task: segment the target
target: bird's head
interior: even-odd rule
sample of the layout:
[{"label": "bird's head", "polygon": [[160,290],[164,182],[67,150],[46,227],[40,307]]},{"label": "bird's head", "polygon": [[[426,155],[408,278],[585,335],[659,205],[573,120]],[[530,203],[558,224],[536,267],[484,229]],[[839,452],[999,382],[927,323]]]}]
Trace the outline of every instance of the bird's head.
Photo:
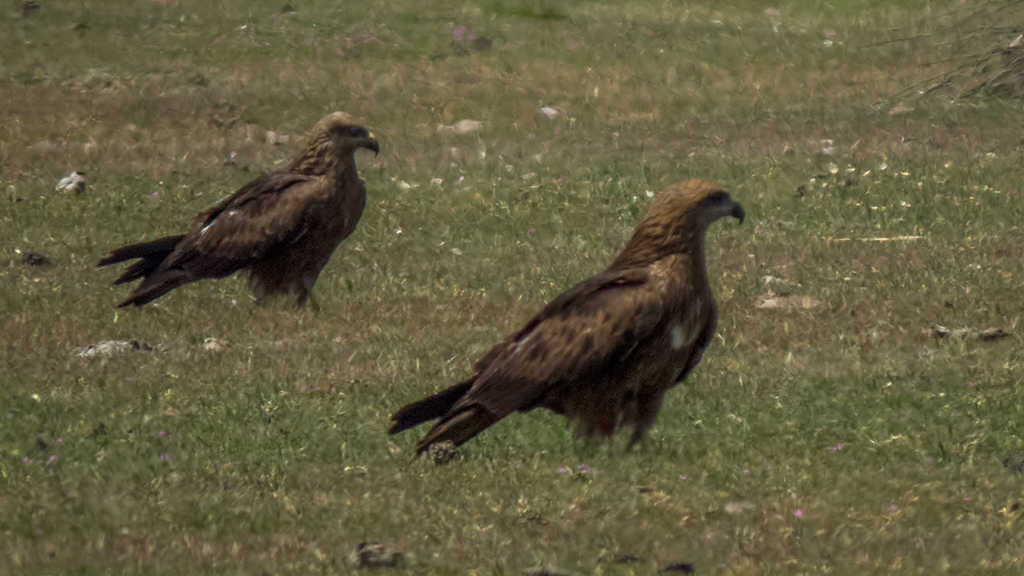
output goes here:
[{"label": "bird's head", "polygon": [[343,112],[333,112],[320,120],[313,129],[313,139],[328,139],[339,152],[349,152],[354,151],[358,148],[364,148],[374,151],[375,155],[379,154],[380,148],[379,143],[373,135],[365,128],[356,124],[353,117]]},{"label": "bird's head", "polygon": [[717,185],[700,179],[691,179],[668,187],[655,198],[646,215],[637,228],[632,238],[615,262],[624,263],[649,262],[679,251],[703,249],[703,238],[709,225],[722,217],[734,217],[742,224],[746,214],[743,207]]},{"label": "bird's head", "polygon": [[705,228],[718,219],[729,216],[736,218],[741,225],[746,215],[743,207],[717,185],[701,179],[691,179],[671,186],[659,194],[650,207],[647,218],[668,219],[687,228]]},{"label": "bird's head", "polygon": [[355,123],[354,117],[342,112],[334,112],[324,117],[313,127],[309,141],[306,147],[291,164],[290,170],[301,173],[318,174],[326,173],[338,165],[350,164],[355,151],[361,147],[374,151],[375,155],[379,154],[380,146],[376,138],[365,128]]},{"label": "bird's head", "polygon": [[671,238],[679,236],[683,237],[698,233],[702,235],[715,220],[731,215],[742,223],[744,216],[743,207],[714,183],[704,180],[693,178],[672,185],[657,196],[647,210],[647,214],[640,224],[640,228],[653,228],[652,232]]}]

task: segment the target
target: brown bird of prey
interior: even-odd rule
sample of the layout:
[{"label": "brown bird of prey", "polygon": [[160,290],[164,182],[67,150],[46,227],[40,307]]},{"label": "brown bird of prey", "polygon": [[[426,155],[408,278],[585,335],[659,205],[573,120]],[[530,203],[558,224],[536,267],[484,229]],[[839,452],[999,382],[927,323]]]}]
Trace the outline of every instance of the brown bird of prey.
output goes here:
[{"label": "brown bird of prey", "polygon": [[400,409],[393,417],[392,435],[431,420],[440,419],[416,446],[420,454],[436,443],[450,442],[459,446],[512,412],[544,407],[566,417],[583,437],[611,437],[620,426],[633,428],[630,446],[641,442],[658,415],[666,391],[683,381],[698,364],[716,329],[717,306],[707,278],[704,243],[709,224],[728,215],[744,221],[744,208],[713,183],[693,179],[669,187],[656,198],[626,246],[607,270],[587,279],[555,298],[521,329],[490,350],[475,366],[475,374],[465,381]]},{"label": "brown bird of prey", "polygon": [[321,119],[314,127],[307,146],[286,168],[261,175],[195,218],[186,233],[117,249],[99,262],[99,267],[138,258],[113,284],[121,284],[142,278],[141,283],[120,306],[142,306],[178,287],[205,278],[221,278],[242,270],[247,272],[250,285],[259,302],[274,294],[295,294],[297,308],[304,306],[320,273],[341,241],[353,232],[366,204],[366,191],[356,168],[354,154],[357,149],[366,148],[379,154],[379,143],[366,129],[355,124],[348,114],[336,112]]}]

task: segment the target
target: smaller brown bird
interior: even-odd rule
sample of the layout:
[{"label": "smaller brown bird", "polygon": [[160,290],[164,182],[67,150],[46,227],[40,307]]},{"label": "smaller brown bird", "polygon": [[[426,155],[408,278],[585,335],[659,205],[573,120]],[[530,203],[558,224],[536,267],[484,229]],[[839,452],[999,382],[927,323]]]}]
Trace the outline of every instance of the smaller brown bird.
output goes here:
[{"label": "smaller brown bird", "polygon": [[655,420],[667,390],[683,381],[699,362],[714,333],[717,320],[717,306],[707,278],[704,244],[709,224],[727,215],[744,220],[744,208],[716,185],[695,178],[667,188],[654,201],[629,242],[607,270],[584,281],[557,297],[518,331],[490,350],[476,365],[474,376],[434,395],[407,405],[392,416],[391,435],[434,419],[440,419],[417,445],[419,454],[442,442],[460,445],[511,413],[543,407],[565,416],[584,437],[610,437],[622,425],[634,428],[630,446],[642,441]]},{"label": "smaller brown bird", "polygon": [[355,124],[349,115],[336,111],[322,119],[314,126],[307,147],[284,169],[261,175],[195,218],[186,233],[117,249],[97,264],[103,266],[134,259],[140,259],[115,281],[115,285],[142,279],[141,283],[119,307],[144,305],[178,287],[205,278],[221,278],[242,270],[248,273],[249,283],[258,301],[275,294],[295,294],[297,308],[304,306],[320,273],[341,241],[353,232],[366,205],[366,190],[358,175],[354,155],[356,149],[365,148],[379,154],[379,143],[366,129]]}]

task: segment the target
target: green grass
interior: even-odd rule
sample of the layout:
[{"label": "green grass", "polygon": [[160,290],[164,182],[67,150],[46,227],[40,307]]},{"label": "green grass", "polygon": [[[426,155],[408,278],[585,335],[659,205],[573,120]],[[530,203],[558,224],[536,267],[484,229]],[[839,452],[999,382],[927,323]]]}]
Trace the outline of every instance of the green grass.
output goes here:
[{"label": "green grass", "polygon": [[[643,574],[690,562],[699,574],[1016,574],[1024,560],[1023,479],[1002,461],[1024,450],[1024,298],[1021,99],[951,99],[948,93],[906,90],[956,70],[948,37],[962,13],[926,3],[845,2],[717,3],[393,2],[281,2],[111,2],[47,2],[25,19],[7,3],[0,28],[0,373],[0,571],[21,574],[301,574],[354,572],[347,556],[363,541],[378,541],[406,555],[405,565],[378,573],[513,574],[544,564],[584,574]],[[718,223],[708,237],[710,273],[720,306],[720,333],[688,383],[670,392],[646,452],[626,453],[623,442],[589,449],[549,412],[514,415],[464,446],[460,459],[442,468],[412,456],[418,431],[387,437],[388,417],[398,406],[464,378],[477,358],[561,291],[605,267],[630,234],[653,192],[689,176],[714,179],[746,206],[747,224]],[[285,300],[257,308],[240,278],[189,285],[140,310],[115,310],[128,289],[109,286],[117,272],[92,266],[111,247],[180,231],[194,214],[294,153],[314,121],[332,109],[350,112],[380,137],[383,154],[357,156],[371,198],[357,232],[342,245],[316,286],[322,312],[294,312]],[[792,295],[820,301],[816,308],[760,308],[768,275],[786,279]],[[136,340],[153,348],[104,358],[78,358],[72,349],[108,339]],[[1002,328],[1011,337],[995,342],[930,336],[935,324],[954,329]],[[494,40],[491,50],[460,55],[450,35],[457,25]],[[82,197],[54,193],[55,181],[75,169],[86,171],[89,188]],[[483,130],[464,136],[436,130],[465,118],[483,122]],[[19,255],[31,250],[50,257],[53,267],[25,267]],[[293,137],[282,147],[264,143],[267,129]],[[207,337],[228,342],[223,352],[202,349]],[[922,237],[869,243],[862,238]]]}]

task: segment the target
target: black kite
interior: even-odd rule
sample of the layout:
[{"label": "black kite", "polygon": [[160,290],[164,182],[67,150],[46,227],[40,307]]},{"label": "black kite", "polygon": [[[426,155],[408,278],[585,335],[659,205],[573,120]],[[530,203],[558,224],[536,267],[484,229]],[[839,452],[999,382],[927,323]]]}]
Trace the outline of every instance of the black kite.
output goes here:
[{"label": "black kite", "polygon": [[405,406],[394,415],[391,435],[434,419],[440,419],[416,446],[420,454],[438,442],[460,445],[514,411],[525,412],[542,406],[566,417],[584,437],[609,437],[621,426],[633,427],[631,445],[641,442],[659,412],[665,392],[685,379],[699,362],[714,333],[717,320],[716,303],[707,278],[704,244],[706,230],[712,222],[729,215],[743,221],[744,209],[716,185],[700,180],[689,180],[665,189],[655,200],[629,242],[607,270],[584,281],[557,297],[518,331],[490,350],[476,365],[474,376],[434,395]]},{"label": "black kite", "polygon": [[355,165],[354,154],[359,147],[379,152],[379,143],[366,129],[355,124],[347,114],[336,112],[321,119],[314,127],[307,147],[284,169],[261,175],[195,218],[186,233],[117,249],[98,263],[99,267],[139,258],[114,284],[130,282],[141,278],[142,282],[120,306],[142,306],[178,287],[205,278],[221,278],[242,270],[247,271],[251,288],[259,301],[274,293],[296,295],[296,307],[304,306],[320,273],[341,241],[353,232],[366,204],[366,190]]}]

